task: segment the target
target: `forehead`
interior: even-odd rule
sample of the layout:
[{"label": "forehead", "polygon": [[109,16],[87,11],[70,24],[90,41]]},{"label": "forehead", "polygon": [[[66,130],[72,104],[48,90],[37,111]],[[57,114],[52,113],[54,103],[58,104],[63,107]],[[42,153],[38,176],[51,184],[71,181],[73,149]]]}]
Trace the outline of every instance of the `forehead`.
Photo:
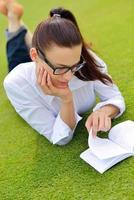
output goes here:
[{"label": "forehead", "polygon": [[55,63],[58,63],[66,65],[72,65],[72,64],[77,62],[78,61],[79,61],[81,53],[82,47],[81,43],[80,45],[77,45],[70,48],[71,47],[62,47],[55,45],[53,45],[50,49],[45,51],[45,54],[47,58]]}]

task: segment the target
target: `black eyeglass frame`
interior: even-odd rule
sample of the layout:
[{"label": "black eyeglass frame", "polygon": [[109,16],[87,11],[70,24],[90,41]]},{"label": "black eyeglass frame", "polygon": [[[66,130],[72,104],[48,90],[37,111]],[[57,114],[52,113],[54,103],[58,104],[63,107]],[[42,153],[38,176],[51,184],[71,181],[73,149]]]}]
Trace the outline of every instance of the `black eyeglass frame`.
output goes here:
[{"label": "black eyeglass frame", "polygon": [[[53,70],[53,74],[56,75],[61,75],[67,73],[70,69],[72,73],[74,73],[81,69],[86,63],[86,62],[82,55],[81,56],[81,57],[83,61],[82,63],[76,64],[77,65],[70,67],[72,66],[68,67],[70,66],[64,67],[54,67],[46,57],[42,51],[43,50],[41,50],[38,48],[36,48],[36,49],[38,53],[40,58],[44,61],[46,62],[44,63],[47,63],[49,67]],[[55,73],[57,69],[59,69],[57,70],[65,69],[67,70],[61,73]]]}]

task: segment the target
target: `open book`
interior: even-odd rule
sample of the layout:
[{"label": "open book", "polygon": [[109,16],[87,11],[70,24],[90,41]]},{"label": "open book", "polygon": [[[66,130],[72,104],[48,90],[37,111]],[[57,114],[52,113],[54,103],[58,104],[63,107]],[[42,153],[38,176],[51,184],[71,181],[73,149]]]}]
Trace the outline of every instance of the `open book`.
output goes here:
[{"label": "open book", "polygon": [[105,172],[108,169],[114,165],[122,160],[123,160],[128,157],[134,155],[134,122],[129,120],[123,122],[116,125],[110,130],[108,135],[108,139],[100,138],[96,136],[94,139],[92,136],[92,130],[90,130],[88,141],[89,149],[88,149],[80,154],[80,157],[94,168],[101,173]]}]

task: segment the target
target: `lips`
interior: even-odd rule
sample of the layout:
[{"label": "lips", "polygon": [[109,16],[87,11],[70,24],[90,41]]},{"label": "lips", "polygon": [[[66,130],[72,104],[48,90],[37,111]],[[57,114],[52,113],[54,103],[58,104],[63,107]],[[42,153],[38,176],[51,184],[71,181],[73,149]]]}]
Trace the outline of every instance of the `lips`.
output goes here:
[{"label": "lips", "polygon": [[62,82],[58,81],[58,87],[60,88],[64,88],[68,87],[68,82]]}]

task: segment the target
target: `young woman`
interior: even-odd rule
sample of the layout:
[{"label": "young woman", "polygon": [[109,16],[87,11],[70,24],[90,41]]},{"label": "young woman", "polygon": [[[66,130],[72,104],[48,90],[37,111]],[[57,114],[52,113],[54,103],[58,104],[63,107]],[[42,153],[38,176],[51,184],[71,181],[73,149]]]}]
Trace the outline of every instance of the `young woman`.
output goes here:
[{"label": "young woman", "polygon": [[[70,11],[62,8],[59,8],[51,10],[48,18],[40,23],[37,27],[32,38],[28,29],[25,27],[20,19],[20,15],[16,11],[14,5],[10,2],[6,3],[7,15],[9,24],[7,32],[7,54],[10,72],[4,80],[4,87],[8,98],[18,114],[33,128],[48,139],[52,144],[64,145],[68,143],[73,137],[76,126],[81,119],[80,115],[93,107],[93,112],[89,115],[85,124],[88,131],[92,128],[94,137],[98,131],[108,131],[111,127],[111,119],[118,117],[124,112],[125,108],[124,100],[118,88],[107,73],[107,69],[106,65],[85,43],[81,34],[74,16]],[[100,98],[100,102],[95,106],[96,95]],[[29,55],[29,47],[30,49],[30,58]]]}]

